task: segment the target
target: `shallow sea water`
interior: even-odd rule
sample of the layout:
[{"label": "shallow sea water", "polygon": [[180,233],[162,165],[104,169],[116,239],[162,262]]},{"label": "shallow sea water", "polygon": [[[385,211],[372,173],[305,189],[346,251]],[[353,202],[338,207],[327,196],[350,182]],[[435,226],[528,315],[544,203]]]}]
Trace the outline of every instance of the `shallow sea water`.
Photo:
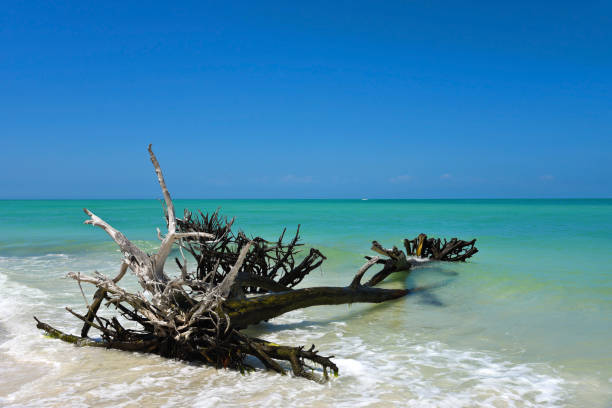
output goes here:
[{"label": "shallow sea water", "polygon": [[80,348],[44,337],[35,327],[32,315],[75,334],[81,327],[63,307],[85,307],[77,285],[63,277],[69,271],[116,273],[120,255],[102,231],[82,224],[85,205],[148,250],[155,250],[155,229],[163,221],[158,202],[152,201],[0,201],[0,406],[267,406],[548,407],[612,407],[612,200],[219,200],[177,200],[177,206],[210,211],[221,205],[224,214],[237,215],[237,227],[273,240],[286,225],[291,232],[299,222],[304,243],[320,248],[328,258],[320,271],[314,271],[301,285],[348,285],[374,238],[385,246],[400,245],[403,238],[419,234],[478,239],[479,254],[465,264],[430,264],[391,278],[385,287],[410,287],[432,284],[437,288],[386,304],[317,307],[296,311],[249,329],[252,334],[283,344],[315,344],[322,354],[334,355],[341,374],[325,385],[259,371],[247,375],[145,355],[106,350]]}]

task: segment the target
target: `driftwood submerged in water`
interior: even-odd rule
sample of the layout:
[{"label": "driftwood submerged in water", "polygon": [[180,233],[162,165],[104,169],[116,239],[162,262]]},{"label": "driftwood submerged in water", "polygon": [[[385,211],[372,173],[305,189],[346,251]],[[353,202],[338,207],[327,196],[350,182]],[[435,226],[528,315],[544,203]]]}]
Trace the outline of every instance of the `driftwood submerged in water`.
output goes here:
[{"label": "driftwood submerged in water", "polygon": [[[97,289],[85,315],[68,308],[70,313],[83,322],[80,336],[66,334],[35,318],[38,327],[52,337],[81,346],[100,347],[157,354],[161,356],[205,363],[220,367],[250,370],[245,356],[254,356],[268,369],[284,374],[286,370],[278,361],[287,361],[294,375],[325,382],[330,372],[339,373],[330,357],[321,356],[313,345],[309,348],[279,345],[243,334],[242,329],[293,310],[312,306],[346,304],[358,302],[378,303],[398,298],[425,288],[403,289],[384,289],[375,287],[392,273],[410,269],[415,262],[414,257],[445,261],[464,261],[476,253],[475,240],[467,242],[454,238],[449,241],[431,238],[423,234],[412,240],[404,240],[405,252],[397,248],[387,249],[374,240],[372,250],[383,256],[369,257],[346,287],[315,287],[294,289],[300,282],[326,259],[320,251],[312,249],[298,262],[297,257],[300,248],[299,229],[289,242],[284,242],[285,230],[277,241],[267,241],[260,237],[248,238],[244,233],[231,231],[234,220],[220,217],[218,211],[211,214],[185,212],[183,219],[178,219],[159,164],[150,146],[149,153],[164,197],[167,232],[163,237],[159,230],[160,247],[156,254],[147,254],[109,224],[87,209],[83,209],[90,218],[84,222],[103,229],[119,245],[123,258],[117,277],[111,278],[96,272],[92,275],[71,272],[67,276],[79,282],[95,285]],[[176,244],[182,259],[175,258],[181,276],[168,277],[163,266]],[[132,293],[117,285],[129,270],[135,275],[144,292]],[[116,316],[109,319],[98,315],[98,310],[104,302],[107,307],[112,306],[124,319],[123,325]],[[374,265],[384,265],[368,282],[362,283],[364,274]],[[192,255],[198,265],[194,271],[188,271],[185,251]],[[97,340],[87,337],[92,327],[101,333],[101,339]],[[315,374],[312,365],[321,367],[321,375]]]}]

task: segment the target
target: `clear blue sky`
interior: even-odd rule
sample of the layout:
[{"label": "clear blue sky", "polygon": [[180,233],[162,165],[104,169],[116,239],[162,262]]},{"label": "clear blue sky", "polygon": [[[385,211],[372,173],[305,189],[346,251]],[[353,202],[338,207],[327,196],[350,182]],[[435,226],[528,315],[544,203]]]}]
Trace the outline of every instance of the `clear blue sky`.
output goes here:
[{"label": "clear blue sky", "polygon": [[612,2],[444,2],[440,1],[302,2],[162,2],[4,1],[0,6],[0,198],[157,198],[159,193],[145,147],[153,142],[175,198],[327,198],[612,197]]}]

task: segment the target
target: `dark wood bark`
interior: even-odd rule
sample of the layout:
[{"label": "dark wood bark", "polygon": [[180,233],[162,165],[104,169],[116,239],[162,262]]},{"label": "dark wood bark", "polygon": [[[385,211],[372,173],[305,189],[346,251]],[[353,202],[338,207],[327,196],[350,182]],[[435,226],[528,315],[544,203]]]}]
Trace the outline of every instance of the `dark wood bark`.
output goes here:
[{"label": "dark wood bark", "polygon": [[86,320],[81,331],[81,337],[87,337],[90,328],[93,321],[106,294],[106,290],[99,288],[95,293],[93,297],[93,301],[88,311],[86,316]]},{"label": "dark wood bark", "polygon": [[314,306],[348,304],[361,302],[366,303],[379,303],[399,298],[407,295],[411,291],[404,289],[383,289],[361,286],[357,288],[345,287],[313,287],[278,293],[262,295],[252,298],[228,300],[222,304],[230,319],[232,326],[239,329],[279,316],[290,311]]}]

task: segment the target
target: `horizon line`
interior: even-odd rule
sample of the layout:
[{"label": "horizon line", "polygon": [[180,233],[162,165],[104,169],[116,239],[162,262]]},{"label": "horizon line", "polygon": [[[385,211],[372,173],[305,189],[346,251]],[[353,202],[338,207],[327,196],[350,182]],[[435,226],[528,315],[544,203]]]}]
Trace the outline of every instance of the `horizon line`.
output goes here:
[{"label": "horizon line", "polygon": [[[307,197],[297,198],[288,198],[276,197],[264,198],[260,197],[250,198],[243,197],[243,198],[218,197],[212,198],[187,198],[181,197],[171,199],[176,200],[204,200],[208,201],[217,200],[234,200],[238,201],[255,200],[310,200],[314,201],[319,200],[335,200],[358,201],[370,201],[375,200],[379,201],[394,200],[485,200],[610,200],[612,197],[451,197],[403,198],[397,197],[393,198],[369,197],[354,197],[350,198],[342,197],[306,198]],[[147,201],[154,200],[158,201],[162,198],[89,198],[85,197],[77,198],[45,198],[0,198],[0,201],[82,201],[86,200],[97,201],[117,201],[121,200],[128,201]]]}]

